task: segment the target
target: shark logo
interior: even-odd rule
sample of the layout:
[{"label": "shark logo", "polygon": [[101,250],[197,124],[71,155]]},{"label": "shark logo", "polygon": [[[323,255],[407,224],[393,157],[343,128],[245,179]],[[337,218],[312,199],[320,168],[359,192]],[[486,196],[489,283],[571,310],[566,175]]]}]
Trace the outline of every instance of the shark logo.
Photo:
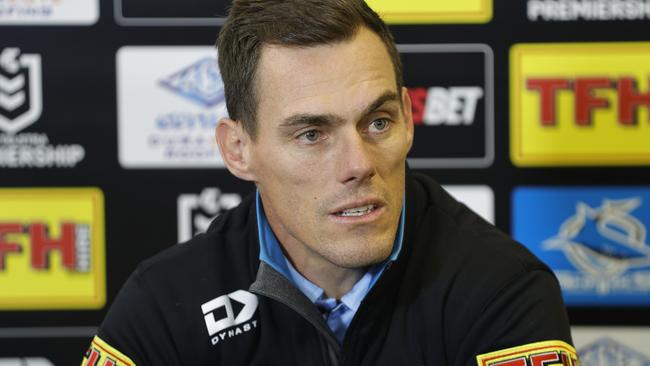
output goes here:
[{"label": "shark logo", "polygon": [[21,54],[19,48],[5,48],[0,54],[0,130],[10,134],[14,134],[35,122],[40,117],[42,110],[41,67],[41,60],[40,55],[32,54]]},{"label": "shark logo", "polygon": [[586,346],[578,351],[579,356],[582,365],[587,366],[646,366],[650,366],[650,359],[637,351],[606,337],[594,341],[595,342]]},{"label": "shark logo", "polygon": [[544,241],[544,249],[557,249],[562,250],[569,261],[582,272],[599,280],[598,292],[605,293],[609,291],[606,279],[619,276],[631,269],[650,266],[650,248],[646,241],[646,228],[643,223],[630,214],[643,203],[639,197],[626,199],[616,200],[604,199],[601,206],[594,208],[583,202],[578,202],[575,214],[564,221],[560,227],[557,235]]}]

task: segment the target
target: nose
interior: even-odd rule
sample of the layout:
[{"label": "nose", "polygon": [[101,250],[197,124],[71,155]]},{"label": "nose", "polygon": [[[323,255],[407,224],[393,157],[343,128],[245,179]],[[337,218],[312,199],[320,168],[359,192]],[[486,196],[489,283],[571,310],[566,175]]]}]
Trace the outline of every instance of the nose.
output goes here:
[{"label": "nose", "polygon": [[344,184],[359,183],[367,180],[373,177],[376,173],[376,167],[371,144],[363,138],[360,132],[355,129],[346,134],[345,138],[340,141],[342,145],[338,156],[339,164],[339,168],[337,173],[339,181]]}]

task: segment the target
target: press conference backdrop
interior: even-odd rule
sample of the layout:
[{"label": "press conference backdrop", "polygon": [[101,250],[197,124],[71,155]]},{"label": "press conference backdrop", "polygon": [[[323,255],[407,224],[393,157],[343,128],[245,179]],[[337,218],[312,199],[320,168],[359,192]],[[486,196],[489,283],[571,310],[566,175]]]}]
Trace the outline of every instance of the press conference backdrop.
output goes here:
[{"label": "press conference backdrop", "polygon": [[[140,261],[205,229],[212,218],[238,203],[253,187],[234,178],[225,170],[212,136],[219,119],[227,113],[213,43],[230,1],[211,0],[0,0],[0,365],[77,365],[105,312],[129,274]],[[413,103],[416,141],[408,159],[412,168],[434,177],[461,200],[527,246],[553,268],[560,281],[574,329],[575,343],[585,365],[650,365],[650,247],[647,235],[650,213],[650,0],[506,0],[406,1],[376,0],[368,2],[389,21],[405,65],[405,78]]]}]

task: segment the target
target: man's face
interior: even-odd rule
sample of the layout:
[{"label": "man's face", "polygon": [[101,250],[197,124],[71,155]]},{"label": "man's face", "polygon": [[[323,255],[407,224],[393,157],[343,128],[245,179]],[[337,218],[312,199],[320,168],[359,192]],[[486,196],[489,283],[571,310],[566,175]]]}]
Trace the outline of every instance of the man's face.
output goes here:
[{"label": "man's face", "polygon": [[406,92],[397,90],[393,67],[386,48],[378,36],[363,27],[350,41],[304,48],[275,46],[265,46],[261,54],[256,85],[259,103],[257,113],[258,133],[248,150],[250,167],[254,175],[270,225],[290,257],[297,249],[308,256],[310,260],[345,268],[358,268],[383,261],[391,252],[402,206],[405,175],[405,157],[411,145],[413,132],[410,101]]}]

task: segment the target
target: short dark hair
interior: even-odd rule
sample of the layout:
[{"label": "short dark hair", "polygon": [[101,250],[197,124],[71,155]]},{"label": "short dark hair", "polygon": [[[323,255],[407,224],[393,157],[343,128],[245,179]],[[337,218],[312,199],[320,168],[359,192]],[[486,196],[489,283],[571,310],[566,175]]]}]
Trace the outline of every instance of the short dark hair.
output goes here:
[{"label": "short dark hair", "polygon": [[257,130],[256,114],[258,102],[255,88],[256,72],[262,47],[266,45],[274,45],[304,47],[335,43],[351,39],[361,27],[366,27],[379,36],[385,45],[393,64],[398,93],[403,84],[401,62],[391,33],[387,26],[375,12],[362,0],[234,0],[230,8],[228,16],[219,33],[217,42],[219,66],[225,89],[226,103],[230,118],[241,122],[248,134],[255,138]]}]

